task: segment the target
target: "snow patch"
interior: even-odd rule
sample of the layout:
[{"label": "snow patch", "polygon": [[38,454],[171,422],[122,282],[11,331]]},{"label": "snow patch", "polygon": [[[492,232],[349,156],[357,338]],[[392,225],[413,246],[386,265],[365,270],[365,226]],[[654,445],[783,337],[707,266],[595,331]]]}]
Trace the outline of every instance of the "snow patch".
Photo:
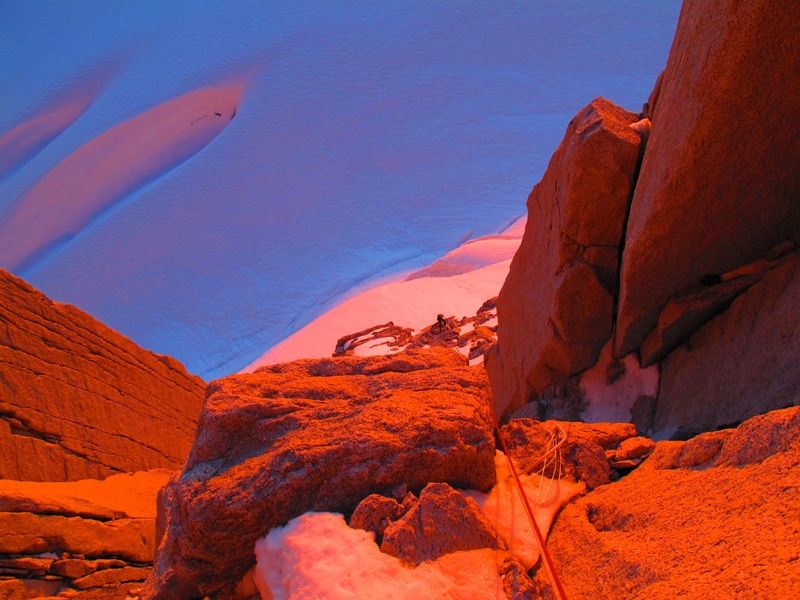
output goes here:
[{"label": "snow patch", "polygon": [[597,363],[581,375],[580,386],[583,398],[588,404],[588,408],[579,415],[585,423],[611,422],[616,423],[631,423],[633,406],[640,396],[656,397],[658,391],[659,381],[659,372],[656,364],[642,370],[635,355],[631,353],[619,361],[624,369],[624,373],[611,383],[608,382],[609,366],[613,363],[612,350],[612,341],[610,340],[602,349]]},{"label": "snow patch", "polygon": [[[471,490],[462,490],[463,494],[474,499],[492,521],[495,529],[508,546],[510,552],[526,569],[530,569],[539,559],[540,549],[537,539],[528,519],[515,481],[504,454],[497,450],[495,458],[495,465],[497,473],[497,485],[487,494]],[[542,535],[546,538],[555,516],[568,501],[583,491],[584,484],[542,477],[536,474],[528,475],[520,473],[520,479]]]},{"label": "snow patch", "polygon": [[511,261],[506,260],[470,272],[448,277],[430,277],[396,282],[368,290],[335,307],[269,350],[241,372],[251,372],[261,366],[286,362],[304,358],[317,358],[328,357],[333,353],[337,339],[349,332],[364,330],[376,324],[390,321],[415,330],[420,330],[436,321],[437,314],[442,313],[449,315],[470,315],[489,298],[496,296],[505,280]]},{"label": "snow patch", "polygon": [[501,234],[484,236],[475,240],[468,241],[438,260],[428,267],[417,271],[406,277],[406,281],[427,277],[448,277],[473,271],[492,264],[512,259],[520,244],[527,217],[522,217],[516,221]]},{"label": "snow patch", "polygon": [[349,528],[341,514],[327,513],[307,513],[290,521],[286,526],[273,529],[266,537],[256,542],[255,550],[257,563],[254,579],[263,600],[334,600],[367,599],[416,600],[424,598],[436,598],[442,600],[496,600],[506,598],[496,569],[495,551],[489,549],[452,553],[413,569],[403,566],[399,559],[380,552],[372,533]]},{"label": "snow patch", "polygon": [[[375,542],[373,533],[349,528],[341,514],[309,512],[290,521],[286,526],[273,529],[255,544],[257,562],[254,579],[263,600],[334,600],[376,598],[396,600],[426,598],[461,600],[495,600],[506,598],[496,568],[503,559],[501,552],[489,549],[452,553],[412,568],[403,565],[399,559],[381,552]],[[487,494],[471,490],[461,490],[462,494],[475,499],[493,523],[498,534],[506,543],[512,555],[529,570],[539,559],[540,548],[529,522],[505,455],[498,451],[495,457],[498,484]],[[535,475],[521,474],[520,478],[541,532],[545,538],[558,511],[585,488],[582,483],[553,480]]]}]

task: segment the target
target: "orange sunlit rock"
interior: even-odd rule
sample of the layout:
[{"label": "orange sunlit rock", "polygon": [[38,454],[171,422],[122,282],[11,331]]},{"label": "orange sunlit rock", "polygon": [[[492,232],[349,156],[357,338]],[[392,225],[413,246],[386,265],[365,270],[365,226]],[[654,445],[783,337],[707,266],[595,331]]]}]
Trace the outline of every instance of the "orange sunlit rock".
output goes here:
[{"label": "orange sunlit rock", "polygon": [[404,562],[415,566],[453,552],[489,548],[502,548],[503,544],[498,539],[492,523],[473,499],[465,496],[444,483],[430,483],[423,489],[417,502],[399,518],[386,527],[380,548],[382,552],[398,557]]},{"label": "orange sunlit rock", "polygon": [[173,472],[164,468],[151,471],[116,475],[101,481],[91,479],[72,482],[34,482],[0,479],[0,512],[26,512],[38,514],[73,516],[103,520],[110,520],[122,518],[156,518],[155,500],[158,490],[166,484]]},{"label": "orange sunlit rock", "polygon": [[376,357],[344,357],[303,361],[261,368],[254,373],[231,376],[211,383],[194,444],[183,473],[169,483],[164,492],[165,538],[159,546],[153,573],[143,589],[142,598],[187,598],[232,589],[254,562],[254,542],[272,529],[307,511],[351,512],[369,494],[394,495],[398,489],[418,492],[430,482],[445,482],[457,487],[487,490],[495,483],[494,448],[490,393],[484,369],[467,365],[465,358],[451,349],[437,348]]},{"label": "orange sunlit rock", "polygon": [[618,247],[621,241],[640,147],[640,136],[630,125],[636,121],[636,116],[599,97],[578,113],[572,121],[541,182],[536,185],[528,199],[528,220],[524,236],[498,299],[498,345],[488,355],[487,365],[493,389],[497,416],[513,412],[550,385],[591,367],[596,361],[603,345],[611,335],[613,306],[618,265]]},{"label": "orange sunlit rock", "polygon": [[53,302],[20,279],[0,269],[0,362],[3,366],[0,381],[0,478],[39,481],[72,481],[157,468],[179,468],[188,454],[204,393],[204,384],[199,378],[188,374],[176,360],[144,350],[128,339],[72,306]]},{"label": "orange sunlit rock", "polygon": [[630,475],[609,486],[603,486],[565,508],[556,521],[547,541],[570,600],[669,600],[679,597],[710,599],[723,598],[796,598],[800,593],[800,478],[797,471],[800,464],[800,408],[795,407],[754,418],[735,430],[709,433],[687,442],[659,442],[653,454]]}]

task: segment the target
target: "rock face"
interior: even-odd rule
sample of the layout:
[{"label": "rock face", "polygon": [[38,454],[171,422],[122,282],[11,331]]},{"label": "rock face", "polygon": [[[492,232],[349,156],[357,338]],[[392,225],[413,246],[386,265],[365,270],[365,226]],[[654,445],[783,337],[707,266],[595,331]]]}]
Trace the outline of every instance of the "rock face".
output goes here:
[{"label": "rock face", "polygon": [[0,597],[12,600],[55,596],[86,600],[101,598],[125,598],[127,594],[136,594],[149,573],[155,549],[155,502],[158,489],[168,481],[172,471],[155,470],[146,472],[113,476],[102,481],[88,480],[73,482],[24,482],[0,480]]},{"label": "rock face", "polygon": [[431,483],[422,490],[418,500],[402,517],[388,525],[384,532],[380,551],[397,557],[408,564],[416,566],[423,562],[436,559],[448,553],[485,548],[498,548],[500,545],[491,522],[474,500],[461,494],[447,484]]},{"label": "rock face", "polygon": [[445,482],[457,487],[487,490],[495,483],[494,444],[488,383],[483,368],[466,366],[466,359],[452,350],[439,348],[381,357],[346,357],[305,361],[265,367],[249,375],[236,375],[212,383],[198,425],[197,437],[183,473],[169,484],[163,494],[166,534],[159,547],[154,572],[143,589],[142,598],[190,598],[205,595],[227,596],[252,564],[254,543],[271,529],[309,510],[349,513],[367,496],[374,493],[391,496],[404,486],[417,493],[430,482]]},{"label": "rock face", "polygon": [[727,311],[713,320],[691,338],[688,344],[674,351],[662,364],[662,381],[653,430],[660,431],[679,426],[698,432],[738,423],[757,414],[800,403],[800,259],[796,258],[766,273],[764,279],[738,298]]},{"label": "rock face", "polygon": [[796,143],[800,122],[794,90],[800,86],[800,45],[795,43],[800,24],[800,4],[792,0],[685,0],[652,117],[653,125],[631,207],[622,264],[619,308],[615,339],[615,357],[636,350],[656,324],[660,312],[671,298],[698,284],[704,276],[724,273],[755,260],[759,255],[797,234],[800,223],[800,144]]},{"label": "rock face", "polygon": [[180,468],[189,452],[204,393],[203,381],[189,374],[174,359],[149,352],[72,306],[54,303],[18,278],[0,269],[0,478],[39,481],[70,481],[89,478],[101,478],[120,472],[132,472],[154,468]]},{"label": "rock face", "polygon": [[[800,3],[759,0],[685,0],[668,62],[636,124],[629,115],[592,124],[592,110],[602,115],[596,101],[573,120],[544,177],[529,197],[527,230],[498,300],[498,344],[485,355],[499,416],[514,415],[525,402],[535,402],[529,414],[541,419],[632,420],[643,433],[661,433],[680,426],[689,434],[737,424],[750,416],[799,403],[800,389],[797,289],[792,277],[800,252],[800,146],[797,142],[800,120],[793,91],[800,86],[800,48],[795,39],[800,26]],[[661,367],[660,391],[647,373],[645,393],[629,394],[621,402],[611,368],[604,383],[595,376],[599,345],[614,326],[609,357],[623,362],[639,357],[638,367]],[[619,173],[635,175],[635,161],[621,137],[613,148],[605,129],[639,134],[646,146],[630,201],[604,178]]]},{"label": "rock face", "polygon": [[653,454],[632,474],[615,483],[596,490],[566,507],[556,520],[547,544],[570,599],[665,600],[685,596],[699,599],[734,598],[793,598],[800,594],[798,563],[800,556],[800,407],[765,414],[743,424],[739,429],[705,434],[688,442],[659,442]]},{"label": "rock face", "polygon": [[82,554],[90,558],[112,555],[135,562],[144,563],[151,561],[155,550],[155,522],[151,519],[119,519],[109,523],[77,517],[52,516],[48,515],[41,516],[28,513],[0,513],[0,530],[4,531],[0,545],[0,553],[9,554],[37,554],[47,552],[62,551]]},{"label": "rock face", "polygon": [[611,335],[619,252],[640,146],[640,135],[630,126],[637,120],[636,116],[599,97],[575,116],[569,125],[564,139],[554,155],[541,182],[535,186],[527,202],[529,218],[520,248],[512,262],[509,274],[498,298],[498,345],[489,352],[486,365],[492,383],[498,415],[511,413],[550,385],[588,368],[596,362],[601,348]]},{"label": "rock face", "polygon": [[155,498],[158,490],[167,483],[173,472],[165,469],[158,469],[150,471],[112,476],[104,480],[85,480],[74,482],[25,482],[0,479],[0,512],[25,512],[50,515],[74,516],[105,521],[123,518],[156,518]]}]

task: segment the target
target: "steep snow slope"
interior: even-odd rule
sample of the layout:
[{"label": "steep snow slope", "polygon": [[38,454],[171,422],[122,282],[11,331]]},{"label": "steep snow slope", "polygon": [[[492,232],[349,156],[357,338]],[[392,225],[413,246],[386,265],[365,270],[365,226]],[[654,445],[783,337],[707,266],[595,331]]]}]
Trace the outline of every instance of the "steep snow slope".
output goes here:
[{"label": "steep snow slope", "polygon": [[[540,176],[570,117],[598,93],[634,110],[642,104],[667,56],[680,2],[523,2],[499,6],[489,2],[295,3],[283,2],[224,5],[208,2],[94,2],[76,3],[7,2],[0,5],[0,106],[0,263],[59,301],[73,303],[148,348],[178,357],[190,370],[208,379],[238,370],[336,304],[383,279],[402,276],[428,265],[467,239],[496,232],[522,212],[529,189]],[[227,102],[190,103],[208,90],[236,90]],[[190,129],[217,123],[199,136]]]},{"label": "steep snow slope", "polygon": [[[435,323],[438,314],[459,318],[473,315],[484,302],[498,294],[508,273],[511,260],[519,246],[527,218],[520,218],[500,235],[491,235],[467,242],[438,260],[432,265],[409,275],[406,279],[377,286],[352,297],[328,311],[266,352],[242,371],[250,372],[263,365],[283,363],[302,358],[320,358],[332,355],[339,337],[391,321],[396,325],[418,331]],[[384,353],[389,350],[384,346],[374,353]]]}]

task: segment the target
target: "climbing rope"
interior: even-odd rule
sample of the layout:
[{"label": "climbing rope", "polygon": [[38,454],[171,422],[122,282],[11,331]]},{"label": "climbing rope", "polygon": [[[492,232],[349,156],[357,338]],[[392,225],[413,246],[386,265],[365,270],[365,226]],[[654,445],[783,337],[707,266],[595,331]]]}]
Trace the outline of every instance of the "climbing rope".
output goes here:
[{"label": "climbing rope", "polygon": [[[545,543],[545,539],[539,528],[527,497],[505,441],[501,433],[498,422],[492,410],[493,422],[507,461],[519,491],[529,521],[540,547],[544,565],[551,581],[554,586],[558,600],[568,600],[567,595]],[[566,440],[566,432],[560,425],[556,425],[557,430],[561,433],[561,439],[533,463],[534,465],[544,460],[549,456],[556,453]]]}]

